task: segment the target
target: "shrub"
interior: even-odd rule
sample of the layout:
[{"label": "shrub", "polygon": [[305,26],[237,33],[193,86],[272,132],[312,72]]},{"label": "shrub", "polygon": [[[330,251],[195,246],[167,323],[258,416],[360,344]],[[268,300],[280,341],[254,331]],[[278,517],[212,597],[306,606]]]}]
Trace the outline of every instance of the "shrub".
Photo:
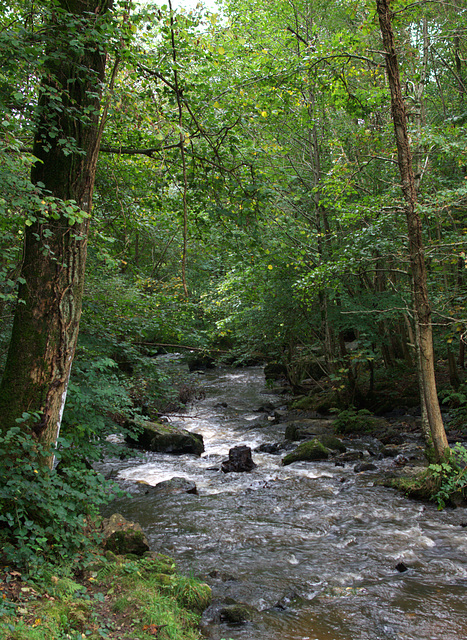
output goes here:
[{"label": "shrub", "polygon": [[[28,434],[22,431],[20,427],[15,427],[0,436],[0,541],[5,561],[28,571],[34,570],[44,563],[71,559],[88,548],[95,540],[98,534],[92,534],[91,519],[97,516],[99,505],[110,502],[114,495],[110,489],[114,485],[92,470],[72,467],[50,469],[42,463],[48,452]],[[66,448],[66,443],[62,441],[61,446]]]},{"label": "shrub", "polygon": [[436,501],[439,509],[443,509],[447,504],[454,504],[458,501],[464,500],[467,496],[467,449],[458,443],[452,447],[450,456],[443,462],[429,465],[428,470],[428,477],[433,484],[432,495],[432,499]]}]

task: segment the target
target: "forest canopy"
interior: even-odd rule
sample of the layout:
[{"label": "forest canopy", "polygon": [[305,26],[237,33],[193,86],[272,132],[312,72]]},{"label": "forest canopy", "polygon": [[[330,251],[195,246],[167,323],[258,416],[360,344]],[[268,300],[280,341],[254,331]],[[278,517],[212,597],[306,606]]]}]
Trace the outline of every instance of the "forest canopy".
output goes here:
[{"label": "forest canopy", "polygon": [[98,0],[0,1],[0,352],[3,374],[0,396],[3,434],[15,429],[45,449],[38,457],[50,467],[59,432],[90,461],[102,454],[106,436],[128,420],[152,418],[169,405],[174,395],[152,356],[164,350],[184,349],[238,365],[274,360],[283,366],[292,389],[303,392],[303,380],[319,381],[332,392],[334,407],[379,410],[392,409],[385,383],[418,376],[424,427],[440,458],[447,446],[442,423],[434,377],[442,378],[440,398],[463,419],[467,394],[462,378],[466,326],[467,86],[467,12],[462,2],[408,3],[404,1],[304,0],[227,0],[218,8],[173,9],[171,5]]}]

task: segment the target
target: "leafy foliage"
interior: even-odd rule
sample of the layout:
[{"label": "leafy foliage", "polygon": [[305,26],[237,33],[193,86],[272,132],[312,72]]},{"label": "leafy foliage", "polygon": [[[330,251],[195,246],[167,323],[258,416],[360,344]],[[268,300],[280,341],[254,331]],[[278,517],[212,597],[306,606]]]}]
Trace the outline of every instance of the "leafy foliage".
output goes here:
[{"label": "leafy foliage", "polygon": [[[43,465],[43,460],[48,452],[18,427],[3,434],[0,439],[0,535],[3,557],[7,562],[31,572],[35,570],[46,562],[51,563],[73,558],[90,548],[95,537],[92,531],[91,521],[98,513],[99,506],[112,500],[112,483],[106,482],[101,475],[91,470],[70,466],[51,470]],[[60,460],[60,452],[56,450],[56,457]],[[66,448],[66,443],[62,441],[61,446]]]},{"label": "leafy foliage", "polygon": [[427,480],[432,484],[432,499],[438,504],[438,508],[442,509],[448,504],[454,504],[458,501],[467,498],[467,449],[462,445],[458,443],[452,447],[451,453],[448,459],[442,462],[435,464],[430,464],[428,468]]}]

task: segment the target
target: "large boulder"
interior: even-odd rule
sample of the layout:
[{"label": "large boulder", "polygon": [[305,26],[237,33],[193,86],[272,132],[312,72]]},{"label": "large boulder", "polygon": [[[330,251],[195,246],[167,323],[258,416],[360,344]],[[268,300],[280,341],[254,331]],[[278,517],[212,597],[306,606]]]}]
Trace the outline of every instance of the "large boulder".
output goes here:
[{"label": "large boulder", "polygon": [[286,455],[282,460],[282,465],[288,465],[297,461],[309,461],[324,460],[329,457],[329,450],[317,439],[313,439],[313,440],[302,443],[295,449],[291,453]]},{"label": "large boulder", "polygon": [[158,483],[154,486],[148,486],[146,494],[165,496],[180,494],[184,493],[198,495],[196,484],[192,481],[182,477],[175,477]]},{"label": "large boulder", "polygon": [[175,454],[194,454],[200,456],[204,451],[203,436],[165,423],[146,422],[142,428],[131,421],[128,421],[125,426],[133,430],[134,436],[127,436],[126,439],[129,444],[143,449],[147,451]]},{"label": "large boulder", "polygon": [[117,513],[104,520],[102,524],[104,541],[103,544],[105,550],[110,551],[118,555],[125,555],[130,554],[138,556],[142,556],[150,549],[149,544],[139,524],[135,522],[128,521],[120,514]]},{"label": "large boulder", "polygon": [[248,472],[255,468],[257,465],[253,462],[251,448],[245,445],[234,447],[229,450],[229,459],[222,462],[221,469],[224,473],[233,472]]}]

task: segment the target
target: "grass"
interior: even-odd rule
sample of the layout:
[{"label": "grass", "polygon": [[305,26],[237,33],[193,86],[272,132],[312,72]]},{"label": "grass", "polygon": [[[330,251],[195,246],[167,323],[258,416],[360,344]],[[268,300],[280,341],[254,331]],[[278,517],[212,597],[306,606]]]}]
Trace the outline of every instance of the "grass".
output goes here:
[{"label": "grass", "polygon": [[195,579],[180,575],[170,557],[154,554],[137,560],[108,553],[104,555],[96,555],[95,560],[71,574],[69,566],[61,571],[42,571],[40,577],[25,580],[19,572],[5,567],[0,575],[0,640],[130,640],[149,640],[157,637],[163,640],[200,640],[201,636],[198,627],[201,613],[210,604],[211,594],[209,586]]}]

